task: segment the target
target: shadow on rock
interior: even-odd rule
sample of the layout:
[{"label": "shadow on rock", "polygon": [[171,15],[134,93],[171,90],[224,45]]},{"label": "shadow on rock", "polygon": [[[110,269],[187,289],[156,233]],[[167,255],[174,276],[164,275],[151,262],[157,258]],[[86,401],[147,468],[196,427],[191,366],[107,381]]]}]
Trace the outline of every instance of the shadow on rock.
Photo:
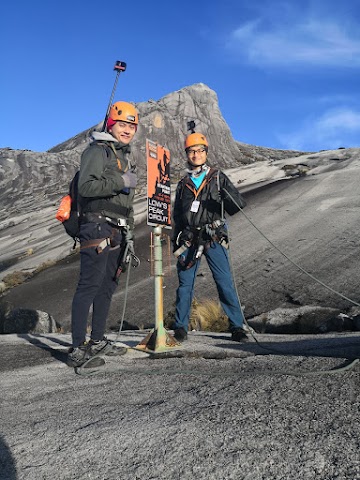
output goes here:
[{"label": "shadow on rock", "polygon": [[15,465],[15,461],[7,444],[4,439],[0,435],[0,474],[1,478],[8,480],[14,480],[18,479]]},{"label": "shadow on rock", "polygon": [[[303,356],[306,357],[316,357],[345,358],[351,360],[360,358],[360,340],[359,336],[342,337],[341,334],[337,337],[323,337],[320,335],[315,338],[303,337],[298,340],[291,336],[288,340],[283,337],[278,341],[274,340],[274,334],[270,342],[268,335],[255,334],[256,341],[249,336],[249,341],[242,343],[230,342],[227,346],[223,344],[218,346],[222,348],[239,349],[259,355]],[[212,336],[212,338],[225,340],[229,337]]]},{"label": "shadow on rock", "polygon": [[[71,346],[68,342],[65,342],[53,336],[49,337],[44,336],[46,335],[36,336],[24,334],[18,336],[28,341],[30,344],[48,352],[54,359],[60,362],[65,363],[67,362],[67,358],[68,350]],[[60,350],[52,348],[46,343],[46,339],[56,343],[64,347],[64,350]]]},{"label": "shadow on rock", "polygon": [[[119,332],[131,330],[140,330],[139,326],[136,325],[124,320],[121,326],[121,323],[119,323],[112,325],[109,326],[108,330],[115,332]],[[145,327],[148,328],[150,327]]]}]

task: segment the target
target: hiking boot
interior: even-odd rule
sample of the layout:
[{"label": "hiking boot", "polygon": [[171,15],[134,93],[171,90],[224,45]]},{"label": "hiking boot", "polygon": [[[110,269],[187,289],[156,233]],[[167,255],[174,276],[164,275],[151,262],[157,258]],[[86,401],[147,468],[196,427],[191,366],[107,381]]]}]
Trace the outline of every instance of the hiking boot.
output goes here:
[{"label": "hiking boot", "polygon": [[85,363],[88,359],[89,358],[88,354],[88,350],[89,346],[85,341],[84,343],[77,347],[73,348],[71,348],[68,354],[67,363],[68,367],[78,367]]},{"label": "hiking boot", "polygon": [[100,354],[104,355],[110,351],[112,350],[112,344],[110,340],[109,340],[105,337],[102,338],[104,339],[95,341],[96,340],[90,340],[89,345],[89,358],[96,355]]},{"label": "hiking boot", "polygon": [[231,340],[233,341],[240,342],[247,341],[248,339],[248,337],[245,332],[243,328],[237,328],[232,331]]},{"label": "hiking boot", "polygon": [[178,342],[182,342],[187,340],[187,335],[188,337],[186,330],[182,328],[177,328],[179,329],[174,329],[174,337]]}]

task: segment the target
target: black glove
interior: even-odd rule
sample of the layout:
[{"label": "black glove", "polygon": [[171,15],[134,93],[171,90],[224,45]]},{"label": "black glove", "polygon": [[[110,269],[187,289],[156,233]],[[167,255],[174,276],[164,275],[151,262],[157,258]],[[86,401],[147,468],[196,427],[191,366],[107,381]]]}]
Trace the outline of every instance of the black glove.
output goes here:
[{"label": "black glove", "polygon": [[215,220],[213,223],[205,225],[205,231],[207,235],[211,238],[215,237],[219,229],[220,228],[224,226],[224,222],[220,220]]},{"label": "black glove", "polygon": [[179,259],[179,256],[183,255],[183,254],[192,244],[194,239],[194,235],[192,231],[190,229],[186,228],[184,230],[179,232],[177,236],[173,241],[173,252],[175,256]]},{"label": "black glove", "polygon": [[184,230],[179,233],[177,239],[176,238],[176,243],[178,246],[185,245],[188,247],[190,247],[193,242],[194,238],[194,235],[192,231],[186,228]]},{"label": "black glove", "polygon": [[213,238],[215,236],[216,230],[213,225],[214,224],[206,224],[205,227],[205,231],[207,235],[211,238]]},{"label": "black glove", "polygon": [[227,243],[228,243],[228,232],[226,224],[221,224],[215,231],[215,236],[220,244]]},{"label": "black glove", "polygon": [[215,220],[212,224],[206,224],[205,227],[205,231],[208,236],[214,241],[215,241],[221,244],[224,244],[228,242],[228,233],[226,224],[223,221],[219,220]]}]

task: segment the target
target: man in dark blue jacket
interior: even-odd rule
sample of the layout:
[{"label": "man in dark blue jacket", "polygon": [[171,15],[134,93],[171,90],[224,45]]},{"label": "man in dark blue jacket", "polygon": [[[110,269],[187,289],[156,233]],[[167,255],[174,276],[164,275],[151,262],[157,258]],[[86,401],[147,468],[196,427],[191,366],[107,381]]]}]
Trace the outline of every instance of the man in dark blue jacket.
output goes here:
[{"label": "man in dark blue jacket", "polygon": [[[188,164],[188,174],[178,183],[173,214],[175,227],[174,234],[174,254],[178,258],[177,267],[179,283],[176,296],[176,308],[174,330],[174,337],[181,342],[187,339],[187,334],[195,280],[201,257],[205,256],[217,287],[221,305],[229,320],[231,335],[232,340],[240,342],[246,340],[247,336],[244,330],[244,317],[233,282],[228,257],[228,238],[226,225],[224,221],[224,210],[230,215],[235,214],[247,204],[236,188],[222,171],[211,168],[206,164],[208,149],[208,143],[206,137],[199,133],[192,133],[186,138],[185,147]],[[237,206],[232,199],[239,205]]]}]

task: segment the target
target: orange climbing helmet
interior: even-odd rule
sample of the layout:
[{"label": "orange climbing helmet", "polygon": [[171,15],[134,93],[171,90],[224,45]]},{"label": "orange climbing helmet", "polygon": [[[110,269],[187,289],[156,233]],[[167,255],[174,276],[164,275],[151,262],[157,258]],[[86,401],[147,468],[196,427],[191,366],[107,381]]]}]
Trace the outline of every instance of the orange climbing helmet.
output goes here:
[{"label": "orange climbing helmet", "polygon": [[206,138],[203,134],[199,133],[193,133],[189,135],[188,136],[185,141],[185,150],[196,145],[203,145],[208,148],[208,142]]},{"label": "orange climbing helmet", "polygon": [[137,125],[139,121],[139,116],[137,111],[133,105],[127,102],[121,101],[115,103],[111,106],[108,118],[115,122],[116,121],[122,121]]}]

